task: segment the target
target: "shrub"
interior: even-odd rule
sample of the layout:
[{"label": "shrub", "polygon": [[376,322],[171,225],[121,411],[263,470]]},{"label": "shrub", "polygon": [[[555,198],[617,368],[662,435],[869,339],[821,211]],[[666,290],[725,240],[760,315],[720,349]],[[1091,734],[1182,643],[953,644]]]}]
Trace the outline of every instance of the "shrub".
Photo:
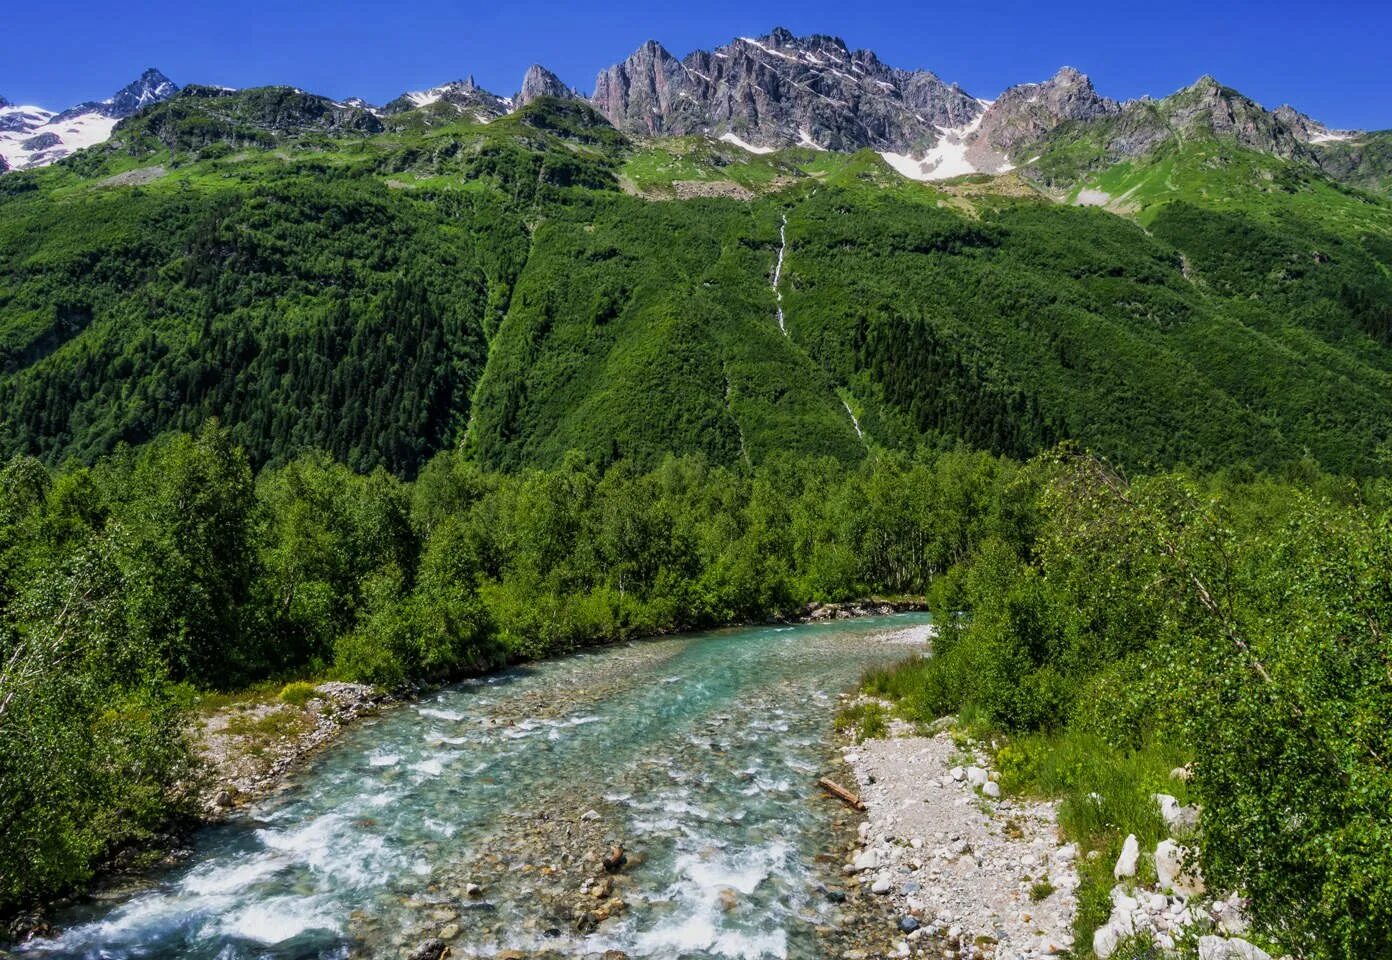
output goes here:
[{"label": "shrub", "polygon": [[303,706],[310,701],[320,696],[314,685],[310,683],[301,681],[297,681],[286,684],[279,693],[279,699],[283,702],[296,706]]}]

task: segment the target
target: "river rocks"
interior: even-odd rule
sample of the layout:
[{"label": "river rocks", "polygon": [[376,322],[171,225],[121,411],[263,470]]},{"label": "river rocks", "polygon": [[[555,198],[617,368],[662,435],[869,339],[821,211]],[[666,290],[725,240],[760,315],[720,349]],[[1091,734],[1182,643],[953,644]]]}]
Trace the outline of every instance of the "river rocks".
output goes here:
[{"label": "river rocks", "polygon": [[446,943],[438,938],[429,938],[421,942],[403,954],[403,960],[440,960],[447,949]]},{"label": "river rocks", "polygon": [[[840,603],[809,603],[797,619],[802,622],[818,622],[835,619],[841,620],[869,616],[886,616],[891,614],[926,610],[927,606],[923,601],[911,600],[865,600]],[[926,632],[931,635],[932,631],[929,628]]]},{"label": "river rocks", "polygon": [[853,871],[858,872],[873,870],[877,869],[879,865],[879,859],[878,855],[874,849],[868,848],[855,857],[852,863]]},{"label": "river rocks", "polygon": [[[868,827],[849,865],[874,872],[862,888],[874,901],[893,911],[885,924],[905,938],[870,952],[874,955],[1019,958],[1040,956],[1072,948],[1071,926],[1077,885],[1076,848],[1059,857],[1054,805],[998,796],[987,812],[978,798],[1000,791],[983,750],[969,749],[971,762],[959,762],[964,748],[954,741],[955,731],[941,729],[932,736],[892,733],[892,739],[860,743],[851,762],[866,805]],[[1031,887],[1046,880],[1055,891],[1042,903],[1031,898]]]},{"label": "river rocks", "polygon": [[608,853],[604,857],[602,861],[602,866],[605,871],[609,873],[617,873],[628,862],[628,858],[622,845],[616,844],[611,846]]},{"label": "river rocks", "polygon": [[1139,858],[1139,845],[1137,837],[1133,834],[1127,836],[1124,842],[1122,851],[1114,867],[1113,873],[1115,878],[1121,879],[1135,876]]},{"label": "river rocks", "polygon": [[1002,794],[998,783],[994,781],[989,781],[982,786],[982,791],[985,796],[992,798],[999,798]]},{"label": "river rocks", "polygon": [[[196,755],[210,775],[197,787],[201,792],[200,806],[206,819],[219,820],[237,806],[268,795],[281,785],[286,775],[314,753],[335,739],[344,727],[363,716],[376,712],[390,697],[367,685],[330,681],[315,686],[316,696],[302,705],[283,702],[278,699],[241,701],[200,719],[188,734]],[[268,727],[277,731],[273,736],[255,732]]]}]

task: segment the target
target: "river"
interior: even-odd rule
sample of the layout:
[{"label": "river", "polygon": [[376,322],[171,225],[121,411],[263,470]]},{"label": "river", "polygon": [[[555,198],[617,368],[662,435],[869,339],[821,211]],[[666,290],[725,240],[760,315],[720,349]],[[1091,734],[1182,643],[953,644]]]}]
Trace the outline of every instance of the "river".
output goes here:
[{"label": "river", "polygon": [[[59,918],[62,935],[21,947],[21,956],[127,958],[324,958],[401,955],[428,937],[447,937],[453,956],[491,956],[506,950],[585,958],[619,950],[630,957],[798,958],[819,956],[818,933],[842,919],[825,886],[836,879],[833,821],[846,811],[818,793],[814,781],[836,763],[830,735],[837,698],[866,668],[903,658],[925,631],[926,615],[903,615],[823,624],[728,629],[604,648],[463,683],[359,724],[318,757],[283,792],[199,833],[187,860],[120,901],[84,905]],[[600,861],[620,844],[628,861],[611,876]]]}]

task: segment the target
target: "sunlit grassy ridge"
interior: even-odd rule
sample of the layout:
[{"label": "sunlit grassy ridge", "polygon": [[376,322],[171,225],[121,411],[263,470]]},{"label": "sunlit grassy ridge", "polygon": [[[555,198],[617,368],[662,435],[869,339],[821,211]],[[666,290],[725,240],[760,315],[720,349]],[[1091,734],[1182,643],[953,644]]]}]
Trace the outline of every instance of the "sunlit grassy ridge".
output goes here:
[{"label": "sunlit grassy ridge", "polygon": [[[1392,341],[1392,210],[1384,199],[1335,184],[1312,170],[1213,139],[1162,145],[1149,155],[1088,173],[1063,192],[1014,174],[921,185],[901,178],[871,151],[840,155],[802,148],[762,154],[699,137],[634,142],[579,103],[543,100],[490,124],[425,110],[372,122],[340,105],[304,107],[303,95],[273,90],[175,100],[123,124],[112,142],[52,167],[0,180],[0,441],[5,449],[84,458],[219,414],[258,462],[280,460],[309,445],[326,448],[354,466],[413,471],[433,450],[458,445],[495,467],[557,463],[567,449],[650,460],[673,448],[733,465],[785,449],[855,460],[878,448],[971,444],[1022,456],[1069,437],[1132,465],[1283,463],[1309,456],[1333,470],[1374,471],[1392,420],[1388,343]],[[780,286],[787,336],[778,330],[772,275],[784,216],[787,242]],[[1077,145],[1061,134],[1037,167],[1056,170]]]}]

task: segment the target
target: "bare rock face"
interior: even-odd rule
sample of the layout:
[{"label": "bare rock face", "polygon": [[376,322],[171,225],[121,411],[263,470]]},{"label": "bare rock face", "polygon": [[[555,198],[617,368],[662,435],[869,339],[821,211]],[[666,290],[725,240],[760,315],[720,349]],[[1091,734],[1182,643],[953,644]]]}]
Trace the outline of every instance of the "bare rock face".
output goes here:
[{"label": "bare rock face", "polygon": [[1116,102],[1098,94],[1089,78],[1072,67],[1064,67],[1050,79],[1041,83],[1027,83],[1010,87],[986,109],[975,141],[1006,156],[1012,156],[1017,149],[1034,145],[1067,121],[1087,121],[1118,113],[1121,108]]},{"label": "bare rock face", "polygon": [[654,40],[647,42],[626,60],[598,74],[593,101],[597,109],[619,129],[641,135],[707,134],[732,138],[759,149],[803,145],[835,150],[852,150],[864,147],[903,153],[922,152],[937,142],[944,128],[963,128],[982,114],[985,104],[926,71],[907,71],[889,67],[868,51],[850,51],[840,38],[820,35],[799,38],[781,27],[761,38],[741,38],[713,51],[696,51],[679,60]]},{"label": "bare rock face", "polygon": [[1291,105],[1281,105],[1272,114],[1274,118],[1285,126],[1299,139],[1306,143],[1330,137],[1331,132],[1325,126],[1307,115],[1295,110]]},{"label": "bare rock face", "polygon": [[1277,115],[1234,90],[1223,86],[1211,76],[1205,76],[1190,87],[1166,99],[1172,124],[1181,131],[1211,132],[1220,137],[1233,139],[1240,145],[1288,159],[1305,153],[1301,137]]},{"label": "bare rock face", "polygon": [[541,97],[553,97],[563,99],[583,99],[580,94],[564,84],[555,74],[538,64],[534,64],[526,72],[521,89],[514,99],[515,107],[519,108]]}]

